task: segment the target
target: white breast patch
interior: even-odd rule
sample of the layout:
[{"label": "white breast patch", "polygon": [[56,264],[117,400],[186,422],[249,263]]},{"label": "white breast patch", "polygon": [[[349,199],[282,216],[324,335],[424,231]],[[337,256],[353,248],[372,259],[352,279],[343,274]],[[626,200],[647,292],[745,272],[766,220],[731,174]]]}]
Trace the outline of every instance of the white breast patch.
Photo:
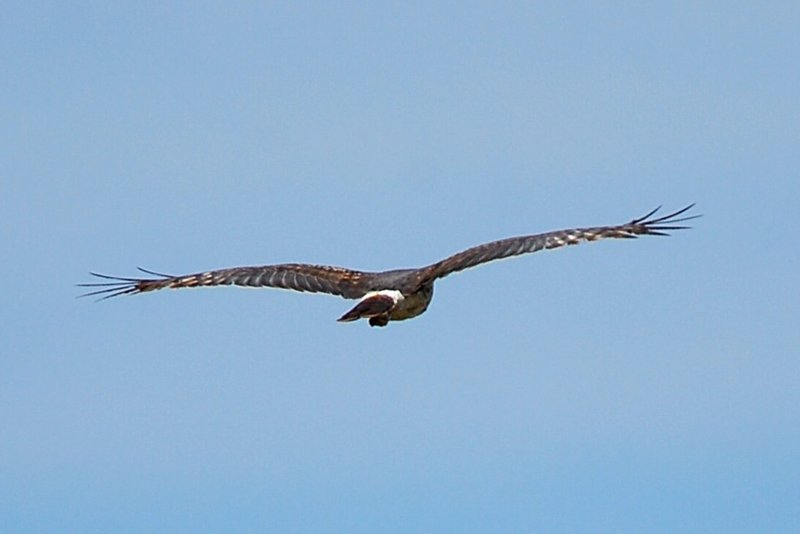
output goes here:
[{"label": "white breast patch", "polygon": [[390,297],[396,305],[400,301],[404,300],[404,295],[400,291],[396,290],[384,289],[385,290],[373,291],[369,292],[362,297],[362,301],[370,298],[376,296],[383,296]]}]

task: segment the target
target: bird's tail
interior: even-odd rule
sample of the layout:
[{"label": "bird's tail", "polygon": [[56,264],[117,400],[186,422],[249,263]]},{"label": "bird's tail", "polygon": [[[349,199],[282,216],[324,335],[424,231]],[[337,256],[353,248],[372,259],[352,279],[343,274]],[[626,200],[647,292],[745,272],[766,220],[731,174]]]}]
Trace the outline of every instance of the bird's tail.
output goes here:
[{"label": "bird's tail", "polygon": [[349,322],[364,318],[372,318],[378,316],[388,315],[397,302],[389,295],[376,294],[362,300],[348,312],[341,316],[338,320],[340,322]]}]

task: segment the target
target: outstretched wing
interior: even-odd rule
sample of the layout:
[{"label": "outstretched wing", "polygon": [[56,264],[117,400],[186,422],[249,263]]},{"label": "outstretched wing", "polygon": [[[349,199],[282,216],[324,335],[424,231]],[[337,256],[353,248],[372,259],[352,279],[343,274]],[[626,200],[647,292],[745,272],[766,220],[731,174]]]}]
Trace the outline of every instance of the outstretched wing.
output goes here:
[{"label": "outstretched wing", "polygon": [[608,238],[635,238],[641,235],[669,235],[667,231],[685,229],[690,227],[675,225],[701,216],[699,215],[682,216],[695,205],[691,205],[668,215],[652,218],[661,207],[657,208],[646,215],[622,225],[569,229],[527,236],[514,237],[479,245],[456,254],[420,270],[416,283],[422,285],[455,272],[495,260],[538,251],[544,249],[550,249]]},{"label": "outstretched wing", "polygon": [[167,288],[180,288],[225,285],[233,285],[249,287],[271,287],[289,289],[304,292],[320,292],[341,296],[345,298],[360,298],[369,291],[372,274],[337,267],[300,264],[281,264],[264,266],[240,267],[210,271],[182,276],[174,276],[157,273],[140,268],[138,270],[158,278],[126,278],[95,273],[91,274],[106,281],[78,285],[82,287],[96,288],[82,296],[100,295],[102,300],[121,295],[142,293]]}]

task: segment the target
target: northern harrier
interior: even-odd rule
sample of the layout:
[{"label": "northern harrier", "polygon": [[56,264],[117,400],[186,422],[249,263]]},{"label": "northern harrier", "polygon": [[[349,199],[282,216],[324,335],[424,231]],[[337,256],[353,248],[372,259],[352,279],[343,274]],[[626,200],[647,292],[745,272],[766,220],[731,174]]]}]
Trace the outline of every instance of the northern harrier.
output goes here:
[{"label": "northern harrier", "polygon": [[394,270],[379,272],[365,272],[336,267],[294,263],[262,266],[236,267],[181,276],[166,275],[139,268],[143,272],[158,278],[127,278],[90,273],[107,281],[79,285],[83,287],[98,288],[82,296],[101,295],[101,300],[121,295],[142,293],[162,289],[225,285],[284,288],[304,292],[323,292],[351,299],[360,299],[357,305],[338,319],[341,323],[367,318],[371,326],[386,326],[389,322],[413,318],[423,313],[432,299],[434,281],[450,274],[491,261],[533,252],[608,238],[635,238],[641,235],[668,235],[668,231],[690,228],[676,224],[695,219],[700,215],[682,216],[695,205],[692,204],[671,214],[653,218],[659,207],[644,216],[620,225],[570,229],[526,236],[514,237],[475,246],[423,268]]}]

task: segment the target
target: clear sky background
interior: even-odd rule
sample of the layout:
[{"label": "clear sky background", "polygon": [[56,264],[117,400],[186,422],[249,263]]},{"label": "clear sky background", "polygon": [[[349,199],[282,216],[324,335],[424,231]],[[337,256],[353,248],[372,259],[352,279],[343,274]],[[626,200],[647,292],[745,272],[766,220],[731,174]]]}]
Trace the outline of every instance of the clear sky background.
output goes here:
[{"label": "clear sky background", "polygon": [[[800,204],[800,6],[797,2],[565,3],[211,3],[5,2],[0,10],[0,276],[0,531],[227,530],[366,532],[679,531],[797,532],[800,527],[800,326],[798,215]],[[97,302],[74,299],[90,270],[132,276],[136,266],[180,274],[228,266],[304,261],[372,270],[423,265],[482,241],[561,228],[625,222],[657,205],[676,210],[692,201],[704,218],[672,237],[585,245],[492,264],[442,280],[426,315],[382,329],[334,322],[352,303],[336,297],[228,288],[168,292]]]}]

